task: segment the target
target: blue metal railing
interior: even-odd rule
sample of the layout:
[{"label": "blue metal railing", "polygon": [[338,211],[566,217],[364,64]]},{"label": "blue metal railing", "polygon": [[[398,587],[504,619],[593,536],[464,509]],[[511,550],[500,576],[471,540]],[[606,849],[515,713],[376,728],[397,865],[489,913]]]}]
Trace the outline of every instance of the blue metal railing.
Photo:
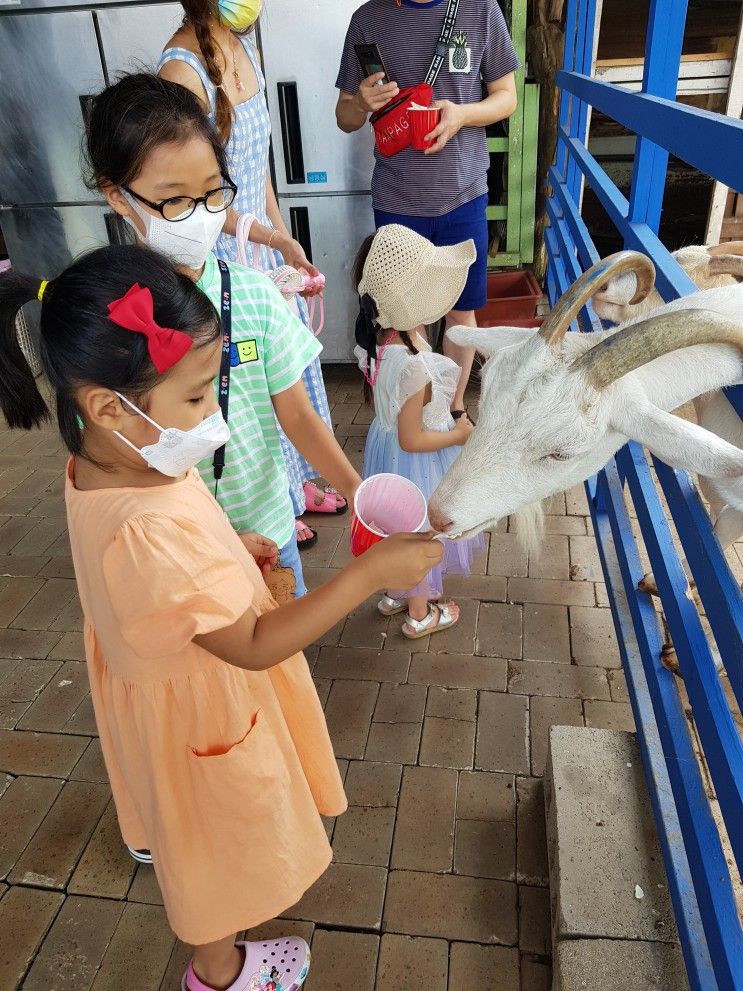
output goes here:
[{"label": "blue metal railing", "polygon": [[[687,596],[687,579],[673,541],[672,528],[643,449],[631,442],[586,487],[630,695],[688,975],[693,991],[743,991],[743,935],[735,904],[730,872],[743,873],[743,745],[695,605]],[[549,174],[547,290],[552,303],[599,256],[579,209],[584,181],[590,186],[629,248],[646,252],[656,264],[658,289],[667,301],[697,289],[658,238],[669,153],[739,191],[743,190],[743,123],[674,102],[688,0],[651,0],[642,92],[637,94],[591,78],[595,38],[597,0],[567,0],[564,70],[556,78],[562,90],[556,161]],[[739,707],[743,710],[743,598],[712,529],[706,510],[689,478],[653,459],[656,475],[692,573]],[[699,738],[734,857],[729,866],[695,754],[688,721],[675,677],[659,663],[663,639],[652,600],[636,587],[644,573],[626,502],[630,495],[678,657]],[[586,148],[588,114],[592,106],[638,134],[630,196],[627,200]],[[743,385],[727,391],[732,404],[743,416]],[[588,305],[583,315],[586,327],[601,328]]]}]

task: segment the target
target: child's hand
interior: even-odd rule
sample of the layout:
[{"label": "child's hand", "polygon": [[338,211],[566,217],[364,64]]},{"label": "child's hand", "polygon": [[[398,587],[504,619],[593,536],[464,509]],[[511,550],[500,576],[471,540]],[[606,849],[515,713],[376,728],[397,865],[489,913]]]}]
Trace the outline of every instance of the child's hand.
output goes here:
[{"label": "child's hand", "polygon": [[433,533],[402,533],[390,536],[374,546],[359,559],[360,564],[372,570],[375,591],[390,587],[401,588],[411,588],[419,583],[431,569],[439,563],[443,555],[443,546],[440,540],[433,540]]},{"label": "child's hand", "polygon": [[279,553],[279,548],[272,540],[255,533],[242,533],[238,535],[246,548],[255,560],[264,577],[268,575],[273,567],[278,563]]},{"label": "child's hand", "polygon": [[464,445],[472,434],[475,427],[465,411],[456,422],[452,432],[456,437],[459,444]]}]

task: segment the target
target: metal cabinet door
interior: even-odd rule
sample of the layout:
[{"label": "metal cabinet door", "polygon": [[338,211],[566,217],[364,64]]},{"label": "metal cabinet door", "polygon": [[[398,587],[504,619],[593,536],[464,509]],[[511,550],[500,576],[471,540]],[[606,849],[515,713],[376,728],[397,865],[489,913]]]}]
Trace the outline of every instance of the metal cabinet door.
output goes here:
[{"label": "metal cabinet door", "polygon": [[287,198],[280,199],[281,212],[289,228],[311,255],[312,261],[326,276],[325,307],[325,325],[319,339],[324,348],[320,358],[324,362],[347,362],[353,360],[354,326],[358,310],[358,298],[351,284],[351,268],[358,249],[365,236],[375,230],[370,195]]},{"label": "metal cabinet door", "polygon": [[31,276],[49,279],[54,278],[80,254],[119,239],[119,229],[113,220],[113,215],[109,207],[103,204],[57,207],[21,207],[0,211],[0,224],[9,257],[15,269]]},{"label": "metal cabinet door", "polygon": [[277,192],[291,195],[318,192],[360,192],[369,190],[373,165],[373,137],[368,126],[352,134],[345,134],[336,126],[335,109],[338,92],[334,86],[347,28],[360,0],[311,0],[300,5],[293,0],[269,0],[260,18],[260,38],[267,84],[267,96],[273,135]]},{"label": "metal cabinet door", "polygon": [[98,92],[105,84],[91,12],[80,11],[26,15],[0,16],[0,92],[0,204],[17,204],[67,202],[93,199],[85,188],[80,172],[80,148],[83,132],[81,96]]},{"label": "metal cabinet door", "polygon": [[182,21],[184,14],[182,5],[175,3],[142,6],[141,7],[115,8],[98,11],[97,16],[106,71],[111,82],[122,72],[153,71],[165,45]]}]

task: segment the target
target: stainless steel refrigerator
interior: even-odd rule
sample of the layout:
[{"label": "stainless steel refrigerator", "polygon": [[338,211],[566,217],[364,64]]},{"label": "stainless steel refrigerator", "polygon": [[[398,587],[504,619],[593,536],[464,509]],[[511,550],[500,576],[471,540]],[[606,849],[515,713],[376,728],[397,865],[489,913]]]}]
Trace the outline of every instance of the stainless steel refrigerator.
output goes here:
[{"label": "stainless steel refrigerator", "polygon": [[326,275],[326,326],[321,337],[324,361],[352,360],[353,328],[359,304],[350,282],[350,268],[362,239],[374,230],[370,186],[373,163],[373,138],[369,126],[351,135],[339,131],[334,120],[337,91],[334,85],[346,31],[352,15],[363,0],[314,0],[300,4],[293,0],[266,0],[261,18],[259,34],[273,134],[273,164],[277,194],[282,214],[292,231],[310,253],[312,262]]}]

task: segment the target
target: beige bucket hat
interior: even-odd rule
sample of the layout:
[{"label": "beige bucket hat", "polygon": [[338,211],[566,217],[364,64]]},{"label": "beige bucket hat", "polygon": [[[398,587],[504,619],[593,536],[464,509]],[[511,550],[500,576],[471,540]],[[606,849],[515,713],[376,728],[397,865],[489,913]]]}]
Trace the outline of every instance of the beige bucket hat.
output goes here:
[{"label": "beige bucket hat", "polygon": [[472,239],[453,246],[437,247],[421,235],[401,225],[389,224],[378,229],[363,269],[363,275],[358,288],[359,295],[369,294],[380,311],[376,321],[382,328],[393,328],[399,331],[408,331],[421,324],[432,324],[449,312],[462,294],[466,281],[469,268],[476,258],[476,248]]}]

